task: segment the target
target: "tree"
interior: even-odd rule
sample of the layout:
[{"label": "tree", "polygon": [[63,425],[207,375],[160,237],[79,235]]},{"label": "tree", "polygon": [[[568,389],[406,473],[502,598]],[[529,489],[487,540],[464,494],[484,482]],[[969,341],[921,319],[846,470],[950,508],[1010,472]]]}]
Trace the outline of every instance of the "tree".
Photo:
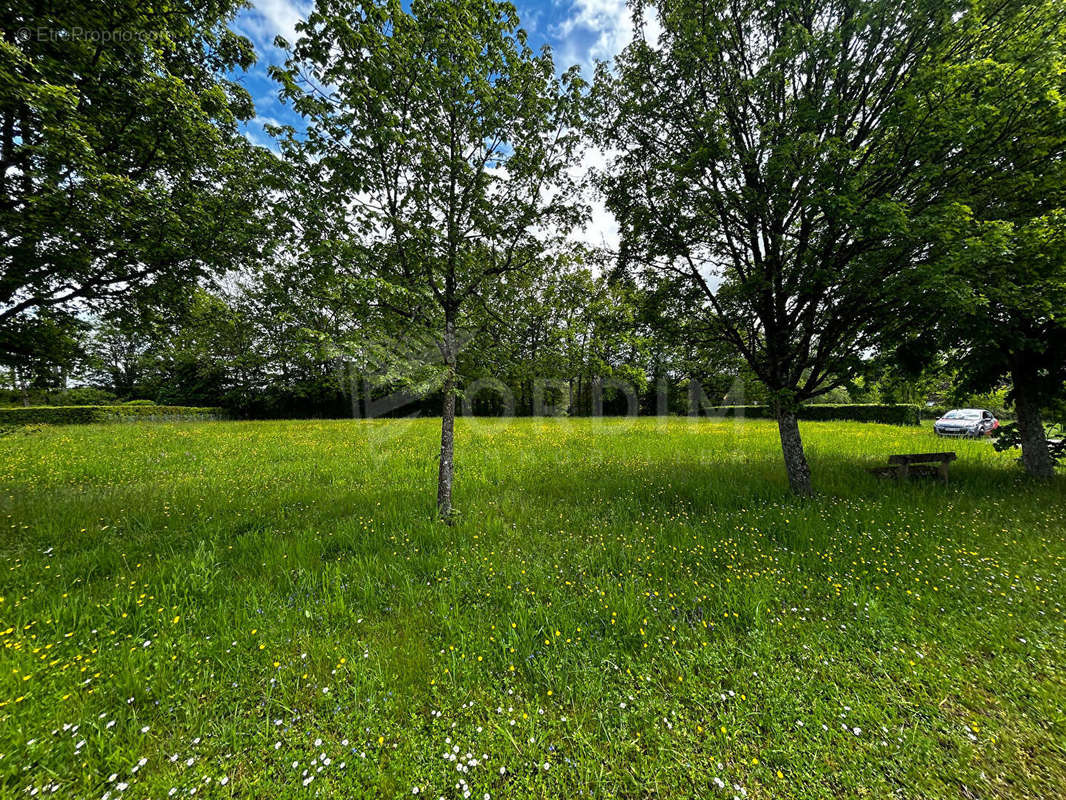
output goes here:
[{"label": "tree", "polygon": [[557,79],[549,50],[536,54],[528,46],[512,5],[492,0],[415,0],[408,11],[396,0],[320,0],[300,31],[284,69],[274,69],[284,97],[307,121],[306,135],[288,134],[284,152],[298,167],[318,207],[314,227],[299,231],[309,260],[325,260],[339,276],[365,288],[368,306],[396,335],[434,341],[441,360],[442,423],[437,508],[442,519],[451,518],[457,364],[462,338],[477,334],[494,290],[537,261],[578,217],[567,169],[576,161],[582,83],[574,70]]},{"label": "tree", "polygon": [[6,331],[0,328],[0,365],[9,368],[13,388],[21,394],[23,405],[30,405],[29,390],[43,388],[66,388],[66,376],[78,366],[83,356],[82,349],[79,344],[80,321],[64,316],[44,314],[35,317],[20,331],[21,335],[9,339]]},{"label": "tree", "polygon": [[1010,379],[1024,469],[1033,477],[1050,478],[1054,470],[1043,423],[1043,409],[1062,399],[1066,388],[1066,207],[1026,218],[985,208],[985,219],[973,218],[945,258],[956,285],[945,287],[947,315],[943,322],[943,337],[953,348],[953,356],[966,389],[983,392],[995,387],[1005,376]]},{"label": "tree", "polygon": [[655,273],[684,278],[699,291],[708,333],[734,346],[767,389],[775,410],[790,487],[800,496],[812,493],[812,485],[795,414],[797,405],[846,383],[857,373],[883,327],[916,319],[900,297],[922,251],[925,227],[956,175],[941,170],[939,183],[921,165],[931,161],[954,162],[950,146],[933,151],[914,126],[914,109],[935,102],[925,70],[994,29],[1010,4],[988,14],[967,3],[902,0],[662,0],[654,3],[662,33],[654,44],[641,35],[621,54],[614,74],[599,70],[604,91],[602,142],[619,152],[602,178],[609,206],[620,220],[624,258]]},{"label": "tree", "polygon": [[77,314],[87,302],[98,308],[139,297],[167,303],[200,274],[242,265],[255,256],[262,230],[257,209],[263,174],[274,160],[265,149],[251,147],[237,127],[254,114],[250,96],[228,74],[255,61],[251,44],[226,27],[241,3],[232,1],[139,3],[74,0],[58,4],[19,2],[5,5],[0,43],[0,326],[5,341],[32,340],[35,319]]},{"label": "tree", "polygon": [[932,256],[923,279],[915,284],[932,321],[924,335],[898,338],[896,347],[913,356],[946,349],[966,391],[988,392],[1009,377],[1024,468],[1033,477],[1050,477],[1054,471],[1041,411],[1063,397],[1066,386],[1066,100],[1066,6],[1058,1],[1025,4],[1024,10],[966,53],[939,66],[929,77],[938,87],[939,105],[926,111],[923,129],[933,151],[951,145],[957,154],[948,164],[932,163],[925,168],[954,189],[948,196],[956,205],[935,232]]}]

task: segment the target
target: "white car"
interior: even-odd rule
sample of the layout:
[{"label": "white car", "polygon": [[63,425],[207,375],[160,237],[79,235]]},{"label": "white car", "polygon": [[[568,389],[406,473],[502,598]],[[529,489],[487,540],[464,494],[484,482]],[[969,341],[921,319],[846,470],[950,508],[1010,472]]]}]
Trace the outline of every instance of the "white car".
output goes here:
[{"label": "white car", "polygon": [[990,411],[983,409],[953,409],[934,422],[934,431],[938,436],[959,437],[969,437],[973,438],[988,435],[999,426],[999,422]]}]

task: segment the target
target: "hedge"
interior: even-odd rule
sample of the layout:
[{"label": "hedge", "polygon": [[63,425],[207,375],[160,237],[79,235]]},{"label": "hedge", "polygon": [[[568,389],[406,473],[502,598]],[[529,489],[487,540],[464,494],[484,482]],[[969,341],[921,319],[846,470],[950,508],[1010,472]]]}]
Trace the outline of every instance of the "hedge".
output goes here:
[{"label": "hedge", "polygon": [[[819,421],[853,421],[903,425],[920,425],[920,409],[918,405],[904,404],[816,404],[801,406],[797,412],[797,417],[802,420]],[[768,407],[760,405],[752,406],[716,406],[702,409],[708,416],[725,417],[774,418],[773,410]]]},{"label": "hedge", "polygon": [[75,424],[148,421],[211,420],[223,418],[225,414],[223,409],[214,407],[200,407],[131,404],[127,405],[46,406],[14,408],[0,408],[0,425],[63,424]]}]

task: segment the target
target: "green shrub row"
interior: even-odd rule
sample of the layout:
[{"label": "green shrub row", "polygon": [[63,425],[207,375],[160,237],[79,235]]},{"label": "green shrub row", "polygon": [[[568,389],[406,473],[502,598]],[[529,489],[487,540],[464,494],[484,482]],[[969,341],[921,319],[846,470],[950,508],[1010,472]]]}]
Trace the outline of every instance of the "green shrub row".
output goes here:
[{"label": "green shrub row", "polygon": [[[802,420],[819,421],[852,421],[902,425],[920,425],[920,406],[909,404],[818,404],[802,406],[797,413],[797,417]],[[763,405],[743,406],[718,406],[702,409],[708,416],[725,417],[770,418],[774,416],[772,409]]]},{"label": "green shrub row", "polygon": [[204,407],[127,404],[121,405],[46,406],[0,409],[0,426],[43,424],[79,424],[112,422],[202,420],[220,419],[225,415],[222,408]]}]

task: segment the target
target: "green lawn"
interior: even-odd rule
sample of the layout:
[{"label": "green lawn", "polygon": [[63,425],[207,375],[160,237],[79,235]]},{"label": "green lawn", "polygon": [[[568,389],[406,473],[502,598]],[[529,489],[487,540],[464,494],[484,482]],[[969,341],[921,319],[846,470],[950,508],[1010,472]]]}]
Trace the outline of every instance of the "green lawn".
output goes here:
[{"label": "green lawn", "polygon": [[[7,520],[0,594],[0,797],[77,797],[262,797],[486,797],[766,797],[1049,798],[1066,796],[1066,479],[1034,488],[987,441],[938,442],[923,429],[848,423],[802,423],[819,497],[806,503],[788,496],[773,422],[460,420],[457,426],[456,526],[432,522],[439,421],[204,423],[63,427],[0,437],[0,509]],[[956,449],[951,485],[881,482],[864,470],[890,453]]]}]

